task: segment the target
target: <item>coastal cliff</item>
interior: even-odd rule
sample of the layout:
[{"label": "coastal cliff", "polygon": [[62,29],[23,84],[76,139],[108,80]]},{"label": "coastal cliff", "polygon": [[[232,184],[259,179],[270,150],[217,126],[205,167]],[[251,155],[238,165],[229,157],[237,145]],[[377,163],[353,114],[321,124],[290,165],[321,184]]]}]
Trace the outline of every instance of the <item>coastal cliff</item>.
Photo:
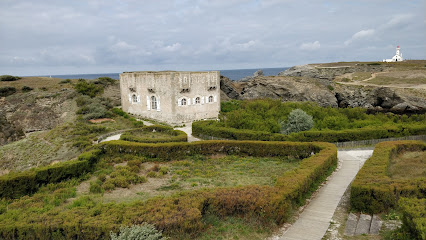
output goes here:
[{"label": "coastal cliff", "polygon": [[342,108],[351,107],[362,107],[374,111],[401,113],[426,113],[426,61],[408,61],[399,65],[393,64],[369,63],[342,63],[312,64],[292,67],[280,73],[276,76],[264,76],[258,75],[246,78],[249,80],[243,82],[221,81],[223,93],[230,99],[251,99],[266,98],[279,99],[283,101],[311,101],[316,102],[321,106],[338,107]]}]

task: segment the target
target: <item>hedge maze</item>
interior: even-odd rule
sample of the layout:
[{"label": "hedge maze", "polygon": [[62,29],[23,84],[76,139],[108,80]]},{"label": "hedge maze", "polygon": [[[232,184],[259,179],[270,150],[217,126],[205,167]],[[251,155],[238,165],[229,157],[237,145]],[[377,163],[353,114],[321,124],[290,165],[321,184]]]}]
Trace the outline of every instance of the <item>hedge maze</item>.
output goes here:
[{"label": "hedge maze", "polygon": [[[259,142],[255,141],[205,141],[190,143],[177,142],[153,144],[131,142],[118,140],[102,143],[92,150],[83,154],[76,160],[58,164],[17,174],[12,174],[0,177],[0,189],[2,200],[0,207],[0,238],[5,239],[34,238],[46,239],[59,238],[89,238],[104,239],[109,237],[109,232],[118,230],[120,226],[140,224],[147,222],[168,233],[176,233],[197,234],[205,229],[203,218],[207,211],[220,217],[231,216],[251,216],[263,221],[285,222],[290,216],[293,208],[299,206],[308,195],[334,170],[337,163],[337,149],[333,144],[325,143]],[[151,199],[125,204],[112,203],[104,204],[85,197],[68,202],[68,198],[75,196],[75,190],[71,186],[76,178],[94,170],[103,156],[119,156],[123,154],[139,156],[143,156],[149,161],[165,161],[178,160],[190,155],[209,155],[218,153],[232,155],[263,157],[285,156],[300,160],[299,167],[295,170],[285,172],[282,176],[278,177],[274,186],[264,186],[254,185],[239,187],[226,187],[186,191],[170,196],[155,197]]]}]

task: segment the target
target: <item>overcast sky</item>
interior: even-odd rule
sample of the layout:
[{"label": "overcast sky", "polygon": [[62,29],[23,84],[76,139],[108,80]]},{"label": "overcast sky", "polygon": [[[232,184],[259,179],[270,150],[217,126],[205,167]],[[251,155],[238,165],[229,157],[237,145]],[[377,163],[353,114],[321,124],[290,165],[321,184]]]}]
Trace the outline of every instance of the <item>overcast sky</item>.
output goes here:
[{"label": "overcast sky", "polygon": [[319,0],[300,1],[294,0],[142,0],[0,0],[0,74],[27,75],[40,75],[94,73],[107,73],[140,70],[216,70],[250,68],[285,67],[309,63],[347,61],[380,61],[385,58],[391,58],[395,53],[395,47],[400,44],[404,59],[426,59],[426,0],[354,0],[350,1],[338,0],[323,1]]}]

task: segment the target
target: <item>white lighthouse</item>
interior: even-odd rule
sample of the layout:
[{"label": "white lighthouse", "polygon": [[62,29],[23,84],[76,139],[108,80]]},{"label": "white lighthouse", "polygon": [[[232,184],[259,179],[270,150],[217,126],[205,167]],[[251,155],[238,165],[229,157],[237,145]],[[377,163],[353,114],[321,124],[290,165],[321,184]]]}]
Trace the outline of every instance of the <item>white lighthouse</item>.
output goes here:
[{"label": "white lighthouse", "polygon": [[384,59],[383,62],[399,62],[403,61],[402,53],[400,51],[400,46],[397,46],[396,51],[396,52],[395,56],[391,59]]}]

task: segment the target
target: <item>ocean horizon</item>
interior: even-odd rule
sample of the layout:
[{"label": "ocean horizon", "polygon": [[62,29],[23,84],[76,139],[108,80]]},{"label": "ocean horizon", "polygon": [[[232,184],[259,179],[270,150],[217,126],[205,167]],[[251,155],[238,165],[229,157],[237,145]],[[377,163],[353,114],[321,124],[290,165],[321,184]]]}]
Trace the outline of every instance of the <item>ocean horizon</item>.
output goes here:
[{"label": "ocean horizon", "polygon": [[[289,68],[290,67],[284,67],[280,68],[266,68],[244,69],[222,70],[207,70],[210,71],[220,71],[220,74],[234,81],[237,81],[243,78],[248,76],[252,76],[256,71],[261,69],[265,76],[275,76],[279,73]],[[48,77],[66,79],[96,79],[100,77],[108,77],[119,80],[119,73],[97,73],[93,74],[75,74],[53,75],[42,75],[38,77]]]}]

